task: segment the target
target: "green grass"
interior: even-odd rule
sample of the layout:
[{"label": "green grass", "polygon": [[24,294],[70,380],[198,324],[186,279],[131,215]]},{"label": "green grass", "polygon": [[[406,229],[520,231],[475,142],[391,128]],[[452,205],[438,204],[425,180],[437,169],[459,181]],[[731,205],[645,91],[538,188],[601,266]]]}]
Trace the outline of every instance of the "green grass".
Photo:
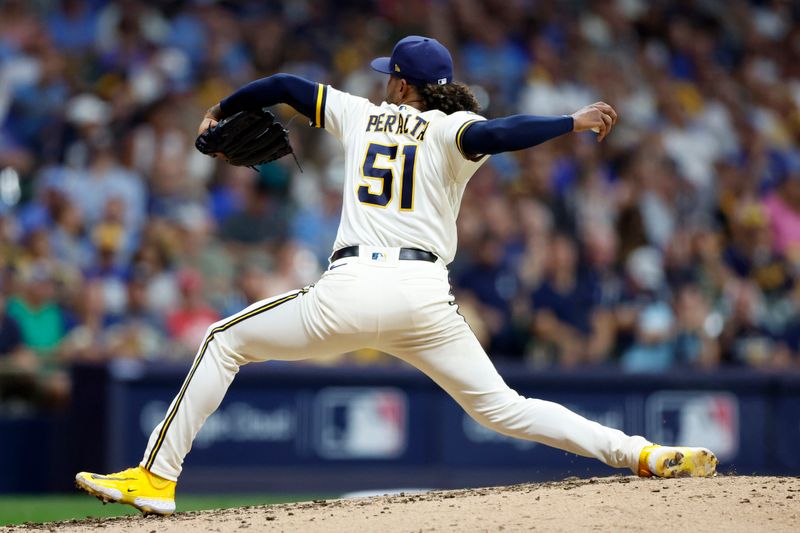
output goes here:
[{"label": "green grass", "polygon": [[[30,522],[44,522],[92,517],[108,517],[140,514],[138,511],[126,505],[114,504],[102,505],[100,501],[88,495],[49,495],[35,496],[0,496],[0,526]],[[176,499],[178,511],[193,511],[197,510],[304,501],[332,496],[306,495],[248,495],[179,495]]]}]

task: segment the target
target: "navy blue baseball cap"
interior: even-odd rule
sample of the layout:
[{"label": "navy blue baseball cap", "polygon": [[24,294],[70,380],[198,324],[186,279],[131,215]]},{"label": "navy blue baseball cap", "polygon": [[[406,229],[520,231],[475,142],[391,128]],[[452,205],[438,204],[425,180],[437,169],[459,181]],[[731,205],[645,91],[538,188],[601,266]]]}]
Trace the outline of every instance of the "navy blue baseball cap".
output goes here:
[{"label": "navy blue baseball cap", "polygon": [[374,70],[406,79],[410,84],[417,85],[435,84],[442,85],[453,81],[453,64],[451,56],[447,48],[435,39],[427,37],[413,35],[404,38],[397,42],[390,57],[380,57],[373,60],[370,65]]}]

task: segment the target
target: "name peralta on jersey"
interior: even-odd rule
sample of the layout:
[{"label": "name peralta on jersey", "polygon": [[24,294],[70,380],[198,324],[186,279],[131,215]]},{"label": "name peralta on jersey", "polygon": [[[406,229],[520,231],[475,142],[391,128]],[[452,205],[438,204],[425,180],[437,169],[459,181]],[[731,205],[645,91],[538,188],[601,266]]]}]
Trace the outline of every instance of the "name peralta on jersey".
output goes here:
[{"label": "name peralta on jersey", "polygon": [[418,248],[434,253],[448,264],[454,259],[457,245],[456,221],[466,183],[488,156],[473,161],[462,152],[460,141],[466,125],[484,117],[468,112],[458,112],[448,115],[438,110],[421,112],[412,106],[383,103],[378,106],[365,99],[319,84],[317,88],[316,113],[312,120],[314,126],[324,128],[342,142],[345,152],[345,178],[342,216],[333,250],[356,245]]}]

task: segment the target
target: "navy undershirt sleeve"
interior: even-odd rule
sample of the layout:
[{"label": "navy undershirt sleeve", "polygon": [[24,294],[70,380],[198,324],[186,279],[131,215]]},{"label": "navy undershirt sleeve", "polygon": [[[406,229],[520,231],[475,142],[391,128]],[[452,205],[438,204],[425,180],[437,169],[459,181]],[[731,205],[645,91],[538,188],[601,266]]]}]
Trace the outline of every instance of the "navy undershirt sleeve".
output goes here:
[{"label": "navy undershirt sleeve", "polygon": [[485,155],[518,150],[531,147],[569,132],[573,131],[573,118],[567,115],[561,116],[514,115],[502,118],[474,122],[468,125],[462,136],[461,143],[464,153],[471,155]]},{"label": "navy undershirt sleeve", "polygon": [[252,110],[270,106],[280,103],[285,103],[290,105],[299,112],[313,120],[315,113],[315,108],[318,84],[297,76],[286,74],[277,74],[248,83],[221,101],[220,106],[224,118],[243,110]]}]

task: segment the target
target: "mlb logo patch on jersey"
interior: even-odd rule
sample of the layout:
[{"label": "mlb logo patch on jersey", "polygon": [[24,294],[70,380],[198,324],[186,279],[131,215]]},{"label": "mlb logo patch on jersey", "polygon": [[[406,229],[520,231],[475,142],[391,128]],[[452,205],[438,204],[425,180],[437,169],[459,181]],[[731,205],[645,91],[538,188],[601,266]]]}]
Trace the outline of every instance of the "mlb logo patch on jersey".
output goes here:
[{"label": "mlb logo patch on jersey", "polygon": [[386,257],[384,253],[380,252],[373,252],[371,255],[371,259],[374,261],[379,261],[384,262],[386,261]]}]

